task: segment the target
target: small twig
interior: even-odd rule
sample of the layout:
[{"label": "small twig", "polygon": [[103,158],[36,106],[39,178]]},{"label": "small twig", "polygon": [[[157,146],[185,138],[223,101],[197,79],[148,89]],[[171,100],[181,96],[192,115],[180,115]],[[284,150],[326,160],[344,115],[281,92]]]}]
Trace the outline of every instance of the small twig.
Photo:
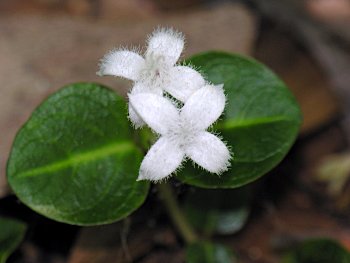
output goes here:
[{"label": "small twig", "polygon": [[178,204],[170,185],[167,183],[156,184],[159,191],[161,199],[163,202],[165,207],[175,226],[187,244],[189,244],[197,241],[199,239],[183,213]]}]

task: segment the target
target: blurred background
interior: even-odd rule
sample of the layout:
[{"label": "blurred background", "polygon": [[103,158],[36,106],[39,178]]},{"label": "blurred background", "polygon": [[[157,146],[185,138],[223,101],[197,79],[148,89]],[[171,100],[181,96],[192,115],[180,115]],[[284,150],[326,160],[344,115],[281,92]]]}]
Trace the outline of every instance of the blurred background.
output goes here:
[{"label": "blurred background", "polygon": [[[5,176],[5,167],[11,144],[17,131],[37,105],[47,96],[64,85],[72,82],[95,81],[108,85],[124,96],[130,83],[116,78],[96,76],[99,59],[114,46],[143,46],[146,35],[159,25],[173,27],[185,33],[187,45],[183,58],[195,53],[208,50],[223,50],[251,56],[268,65],[285,81],[300,103],[304,117],[302,129],[296,144],[287,158],[273,171],[257,183],[254,204],[248,221],[238,233],[222,238],[222,242],[231,247],[239,254],[239,262],[279,262],[280,249],[306,238],[323,236],[334,239],[350,250],[350,183],[350,155],[348,149],[350,138],[350,0],[233,0],[229,1],[213,0],[0,0],[0,214],[20,217],[33,223],[25,241],[8,262],[78,263],[123,262],[184,262],[184,252],[181,248],[181,243],[161,208],[155,208],[156,212],[144,209],[136,214],[133,223],[127,221],[109,226],[92,228],[81,228],[63,225],[40,217],[19,204],[8,188]],[[127,251],[125,247],[125,231],[127,231]],[[156,223],[160,220],[165,220],[163,224]]]}]

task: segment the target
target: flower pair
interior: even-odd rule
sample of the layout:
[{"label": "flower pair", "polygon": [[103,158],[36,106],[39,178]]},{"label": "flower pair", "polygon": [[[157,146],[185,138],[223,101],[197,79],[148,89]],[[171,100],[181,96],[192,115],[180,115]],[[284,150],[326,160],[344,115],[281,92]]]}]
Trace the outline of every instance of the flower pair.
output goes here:
[{"label": "flower pair", "polygon": [[[139,175],[140,180],[145,179],[156,181],[166,178],[178,168],[187,156],[196,163],[210,172],[218,174],[228,169],[230,157],[230,153],[225,144],[216,136],[206,131],[221,115],[225,106],[225,96],[223,90],[223,85],[214,86],[207,83],[199,72],[190,67],[176,64],[182,52],[184,45],[184,38],[182,34],[170,29],[156,30],[148,39],[148,47],[145,53],[144,58],[136,52],[121,49],[113,51],[105,55],[100,65],[99,75],[112,75],[126,78],[133,81],[134,85],[129,94],[129,118],[137,129],[146,124],[160,136],[156,143],[150,149],[142,162]],[[169,94],[178,101],[182,102],[184,106],[180,109],[165,93]]]}]

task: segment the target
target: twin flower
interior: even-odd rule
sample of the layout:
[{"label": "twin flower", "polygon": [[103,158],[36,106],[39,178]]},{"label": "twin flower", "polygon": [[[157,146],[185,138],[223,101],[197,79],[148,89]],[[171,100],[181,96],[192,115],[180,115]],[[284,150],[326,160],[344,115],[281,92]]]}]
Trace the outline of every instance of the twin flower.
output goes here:
[{"label": "twin flower", "polygon": [[105,55],[101,61],[99,75],[112,75],[132,80],[134,85],[128,95],[129,99],[129,118],[136,128],[140,128],[147,124],[160,137],[149,150],[142,162],[138,179],[143,180],[159,181],[167,177],[178,169],[185,158],[190,158],[197,164],[212,173],[220,174],[228,169],[231,156],[227,146],[217,137],[206,130],[220,117],[224,109],[226,101],[222,85],[213,85],[205,81],[201,74],[191,67],[176,64],[184,47],[184,38],[182,34],[171,29],[158,29],[152,33],[148,39],[148,47],[143,57],[135,51],[120,49],[114,50]]}]

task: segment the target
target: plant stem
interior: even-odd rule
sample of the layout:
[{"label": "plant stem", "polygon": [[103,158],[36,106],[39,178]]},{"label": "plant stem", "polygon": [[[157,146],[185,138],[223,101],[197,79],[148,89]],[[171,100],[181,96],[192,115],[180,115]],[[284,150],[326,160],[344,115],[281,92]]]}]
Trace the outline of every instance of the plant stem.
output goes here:
[{"label": "plant stem", "polygon": [[183,213],[178,204],[170,185],[167,183],[156,184],[160,194],[161,200],[162,200],[173,223],[187,244],[193,243],[199,239]]}]

